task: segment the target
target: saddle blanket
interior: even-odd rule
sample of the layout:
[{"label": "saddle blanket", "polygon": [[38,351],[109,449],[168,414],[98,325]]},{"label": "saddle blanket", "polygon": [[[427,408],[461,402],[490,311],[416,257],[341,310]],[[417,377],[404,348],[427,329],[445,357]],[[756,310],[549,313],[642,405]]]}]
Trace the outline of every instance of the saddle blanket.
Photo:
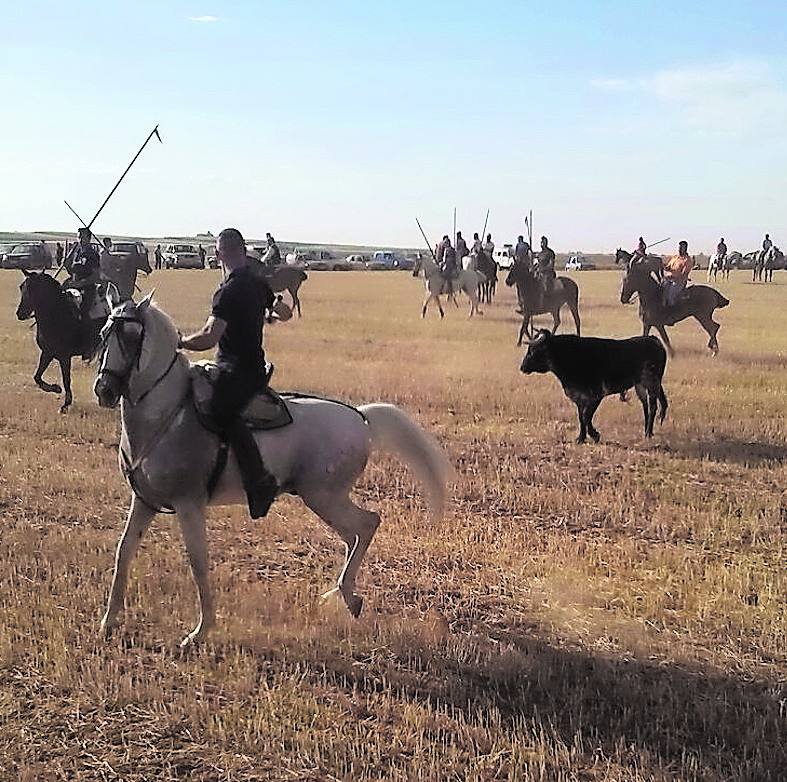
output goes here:
[{"label": "saddle blanket", "polygon": [[[285,400],[270,388],[266,389],[252,398],[242,413],[242,418],[249,428],[255,430],[272,430],[288,426],[293,420]],[[211,420],[210,408],[214,384],[219,376],[219,369],[214,362],[199,362],[191,366],[191,380],[194,403],[198,416],[207,428],[215,430]]]}]

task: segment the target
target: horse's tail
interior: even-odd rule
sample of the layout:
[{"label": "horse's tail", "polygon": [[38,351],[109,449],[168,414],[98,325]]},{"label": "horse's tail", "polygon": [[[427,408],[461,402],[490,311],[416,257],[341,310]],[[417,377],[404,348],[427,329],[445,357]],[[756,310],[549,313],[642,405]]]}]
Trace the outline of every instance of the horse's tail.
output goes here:
[{"label": "horse's tail", "polygon": [[723,296],[718,291],[714,291],[717,297],[717,301],[716,308],[723,308],[729,305],[730,300]]},{"label": "horse's tail", "polygon": [[431,512],[435,519],[439,519],[442,515],[446,497],[446,485],[453,477],[454,471],[441,447],[433,437],[426,432],[399,408],[389,404],[370,404],[358,408],[366,419],[371,433],[373,446],[379,449],[397,456],[412,470],[424,489]]}]

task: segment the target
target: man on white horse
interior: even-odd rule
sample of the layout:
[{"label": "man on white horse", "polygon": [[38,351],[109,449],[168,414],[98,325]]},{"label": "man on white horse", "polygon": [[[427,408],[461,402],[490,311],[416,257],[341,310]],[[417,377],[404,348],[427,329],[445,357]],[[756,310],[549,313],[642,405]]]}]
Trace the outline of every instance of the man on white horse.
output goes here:
[{"label": "man on white horse", "polygon": [[722,269],[726,261],[728,249],[724,239],[725,238],[721,237],[716,249],[717,267]]},{"label": "man on white horse", "polygon": [[450,239],[447,235],[443,237],[442,250],[442,256],[441,273],[447,285],[447,291],[448,295],[452,295],[454,291],[454,281],[458,275],[459,268],[457,262],[457,252],[451,244]]},{"label": "man on white horse", "polygon": [[211,408],[213,420],[233,448],[242,477],[252,518],[260,518],[266,515],[278,491],[278,485],[273,475],[265,468],[252,434],[239,416],[254,395],[265,389],[269,379],[262,344],[262,335],[265,313],[274,307],[274,295],[267,283],[253,272],[247,263],[244,239],[238,229],[228,228],[219,233],[216,246],[216,257],[222,263],[225,277],[213,296],[211,313],[201,331],[180,339],[178,347],[194,351],[207,351],[218,345],[217,363],[221,372],[214,386]]}]

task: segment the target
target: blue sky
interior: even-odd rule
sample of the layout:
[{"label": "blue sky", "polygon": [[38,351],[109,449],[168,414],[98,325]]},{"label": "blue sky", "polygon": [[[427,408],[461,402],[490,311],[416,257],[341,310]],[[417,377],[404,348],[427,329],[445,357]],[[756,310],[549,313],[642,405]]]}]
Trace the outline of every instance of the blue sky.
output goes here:
[{"label": "blue sky", "polygon": [[270,230],[283,240],[418,245],[417,214],[433,238],[449,229],[454,205],[466,235],[481,229],[486,208],[498,243],[517,236],[525,210],[534,209],[536,232],[547,232],[557,249],[605,250],[670,235],[686,237],[696,251],[710,248],[722,233],[734,249],[758,246],[765,230],[787,246],[787,212],[781,194],[787,168],[787,7],[784,3],[566,2],[286,2],[210,0],[4,3],[0,79],[4,107],[0,151],[0,229],[73,229],[63,198],[90,217],[151,127],[159,122],[165,145],[151,145],[95,225],[104,232],[148,235],[188,233],[234,225],[255,238]]}]

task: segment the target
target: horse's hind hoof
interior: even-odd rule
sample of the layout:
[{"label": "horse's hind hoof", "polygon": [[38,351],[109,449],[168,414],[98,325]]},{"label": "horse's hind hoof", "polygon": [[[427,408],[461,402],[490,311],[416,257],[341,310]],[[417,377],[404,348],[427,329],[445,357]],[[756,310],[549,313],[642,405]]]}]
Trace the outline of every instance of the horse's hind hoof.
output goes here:
[{"label": "horse's hind hoof", "polygon": [[70,407],[70,404],[63,404],[59,409],[60,414],[64,414],[67,413]]},{"label": "horse's hind hoof", "polygon": [[349,598],[345,597],[345,602],[350,613],[355,619],[359,618],[363,605],[363,598],[353,593]]}]

